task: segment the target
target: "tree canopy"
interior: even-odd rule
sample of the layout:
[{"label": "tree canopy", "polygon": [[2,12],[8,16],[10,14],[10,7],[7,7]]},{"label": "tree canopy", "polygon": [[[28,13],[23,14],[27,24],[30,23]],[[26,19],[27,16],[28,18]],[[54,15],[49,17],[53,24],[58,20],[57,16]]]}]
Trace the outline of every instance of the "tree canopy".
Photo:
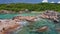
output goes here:
[{"label": "tree canopy", "polygon": [[42,3],[34,4],[22,3],[15,3],[17,4],[12,3],[10,4],[0,4],[0,10],[10,10],[18,12],[19,11],[22,9],[29,9],[31,11],[39,11],[50,10],[54,10],[60,12],[60,4],[54,3]]}]

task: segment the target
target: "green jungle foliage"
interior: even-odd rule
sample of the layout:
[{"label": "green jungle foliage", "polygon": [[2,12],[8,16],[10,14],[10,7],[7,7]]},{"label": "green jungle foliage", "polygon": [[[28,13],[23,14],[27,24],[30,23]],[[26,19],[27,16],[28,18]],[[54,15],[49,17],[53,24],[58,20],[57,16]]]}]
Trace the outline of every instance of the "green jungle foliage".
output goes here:
[{"label": "green jungle foliage", "polygon": [[16,4],[12,3],[10,4],[0,4],[0,10],[10,10],[18,12],[19,11],[22,9],[29,9],[31,11],[39,11],[50,10],[54,10],[60,12],[60,4],[54,3],[41,3],[35,4],[23,3],[14,3]]}]

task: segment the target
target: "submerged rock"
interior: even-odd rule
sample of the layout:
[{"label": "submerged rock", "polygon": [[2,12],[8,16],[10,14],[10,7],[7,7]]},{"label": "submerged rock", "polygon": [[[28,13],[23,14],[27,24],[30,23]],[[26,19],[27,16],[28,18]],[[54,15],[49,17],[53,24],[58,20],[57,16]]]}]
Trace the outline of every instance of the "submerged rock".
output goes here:
[{"label": "submerged rock", "polygon": [[42,27],[37,30],[38,32],[42,32],[47,31],[48,27],[46,26],[44,26]]}]

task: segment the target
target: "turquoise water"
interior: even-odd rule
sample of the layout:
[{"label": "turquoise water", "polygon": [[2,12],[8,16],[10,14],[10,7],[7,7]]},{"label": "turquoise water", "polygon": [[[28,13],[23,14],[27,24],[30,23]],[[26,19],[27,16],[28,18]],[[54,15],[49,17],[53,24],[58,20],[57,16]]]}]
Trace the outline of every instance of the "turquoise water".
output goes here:
[{"label": "turquoise water", "polygon": [[0,19],[10,19],[14,17],[14,16],[18,14],[0,14]]},{"label": "turquoise water", "polygon": [[[58,34],[56,30],[55,29],[55,25],[52,21],[44,19],[40,19],[40,20],[33,23],[29,25],[22,28],[23,29],[16,34]],[[42,32],[32,31],[37,29],[43,26],[48,26],[49,29],[45,32]]]},{"label": "turquoise water", "polygon": [[28,13],[30,14],[26,13],[24,14],[0,14],[0,19],[10,19],[14,17],[15,16],[35,16],[39,14],[35,13]]},{"label": "turquoise water", "polygon": [[[55,28],[57,28],[55,26],[57,25],[53,24],[55,23],[50,20],[46,19],[44,19],[41,18],[35,22],[28,23],[30,24],[28,25],[23,27],[22,30],[17,32],[18,33],[13,33],[16,34],[60,34],[60,33],[57,32]],[[14,17],[15,16],[37,16],[39,14],[35,13],[31,13],[27,14],[28,13],[24,14],[0,14],[0,19],[10,19]],[[46,31],[44,32],[40,32],[34,31],[38,28],[41,28],[43,26],[48,26],[50,28]]]}]

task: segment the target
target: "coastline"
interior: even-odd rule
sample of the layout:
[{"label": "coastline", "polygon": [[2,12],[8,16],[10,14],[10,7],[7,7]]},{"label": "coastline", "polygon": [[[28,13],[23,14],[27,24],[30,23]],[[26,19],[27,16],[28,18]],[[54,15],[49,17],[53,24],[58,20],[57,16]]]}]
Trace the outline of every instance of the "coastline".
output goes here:
[{"label": "coastline", "polygon": [[[35,16],[31,16],[32,14],[28,16],[28,14],[30,14],[30,13],[26,14],[26,15],[24,14],[25,16],[19,16],[22,15],[21,13],[20,15],[13,17],[13,19],[4,19],[2,20],[2,19],[0,19],[0,24],[2,24],[0,27],[3,26],[2,30],[3,29],[3,31],[1,32],[0,33],[6,33],[7,32],[15,31],[17,27],[18,28],[18,30],[16,31],[16,33],[19,32],[20,28],[18,28],[18,26],[21,27],[21,26],[25,26],[27,22],[24,21],[28,21],[29,24],[30,22],[36,22],[36,21],[39,21],[39,18],[42,18],[42,19],[49,19],[49,20],[52,18],[53,22],[55,18],[57,19],[57,17],[58,15],[57,12],[54,11],[46,11],[46,12],[31,12],[31,13],[39,13],[38,15]],[[40,29],[41,31],[43,30],[44,31],[43,29],[45,28],[43,27],[42,30]],[[40,13],[43,13],[40,15]],[[5,29],[8,31],[5,31]],[[43,25],[43,24],[40,24]],[[51,15],[51,14],[53,14]],[[10,24],[8,25],[8,24]],[[5,28],[5,27],[7,27]],[[46,29],[48,29],[46,28]],[[56,14],[57,14],[57,15]],[[9,15],[10,16],[10,15]],[[50,17],[51,16],[51,17]],[[44,21],[44,20],[43,20]],[[48,23],[48,22],[47,22]],[[57,22],[56,22],[57,23]],[[5,24],[6,24],[6,25]],[[4,25],[4,26],[3,26]],[[7,25],[7,26],[6,25]],[[7,29],[6,28],[7,28]]]}]

